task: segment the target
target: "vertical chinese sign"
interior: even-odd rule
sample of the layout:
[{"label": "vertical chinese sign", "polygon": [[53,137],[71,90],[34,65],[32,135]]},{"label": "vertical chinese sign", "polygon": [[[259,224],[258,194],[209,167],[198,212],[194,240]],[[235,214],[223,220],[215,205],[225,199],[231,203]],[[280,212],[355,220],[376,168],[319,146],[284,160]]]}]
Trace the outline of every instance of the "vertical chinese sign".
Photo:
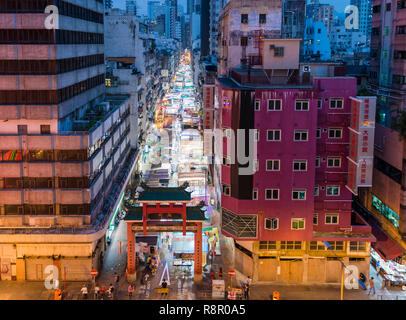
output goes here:
[{"label": "vertical chinese sign", "polygon": [[354,195],[358,195],[358,187],[372,187],[372,181],[373,164],[374,142],[375,120],[376,97],[350,97],[351,107],[351,118],[349,130],[350,132],[350,146],[348,160],[348,177],[347,186]]}]

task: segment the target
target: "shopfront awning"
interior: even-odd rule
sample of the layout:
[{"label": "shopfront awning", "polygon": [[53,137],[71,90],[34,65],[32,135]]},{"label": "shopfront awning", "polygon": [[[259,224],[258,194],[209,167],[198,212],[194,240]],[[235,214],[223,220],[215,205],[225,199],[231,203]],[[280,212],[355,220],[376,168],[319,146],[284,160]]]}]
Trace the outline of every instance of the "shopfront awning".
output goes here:
[{"label": "shopfront awning", "polygon": [[371,225],[373,234],[377,239],[375,243],[372,243],[372,247],[386,260],[392,260],[400,256],[404,253],[404,250],[377,225],[374,223],[368,223]]}]

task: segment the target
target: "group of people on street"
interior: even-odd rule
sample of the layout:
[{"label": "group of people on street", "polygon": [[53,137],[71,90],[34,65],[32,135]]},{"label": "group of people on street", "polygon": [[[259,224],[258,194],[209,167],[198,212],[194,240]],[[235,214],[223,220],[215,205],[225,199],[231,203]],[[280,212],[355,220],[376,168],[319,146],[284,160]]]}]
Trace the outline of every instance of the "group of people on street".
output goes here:
[{"label": "group of people on street", "polygon": [[[98,299],[104,300],[105,298],[114,299],[116,287],[118,286],[119,281],[120,277],[116,272],[114,275],[114,285],[111,283],[107,289],[103,284],[100,288],[98,283],[95,284],[94,291],[94,299],[96,300],[100,300]],[[87,284],[83,284],[82,288],[81,289],[82,299],[88,299],[89,292]]]}]

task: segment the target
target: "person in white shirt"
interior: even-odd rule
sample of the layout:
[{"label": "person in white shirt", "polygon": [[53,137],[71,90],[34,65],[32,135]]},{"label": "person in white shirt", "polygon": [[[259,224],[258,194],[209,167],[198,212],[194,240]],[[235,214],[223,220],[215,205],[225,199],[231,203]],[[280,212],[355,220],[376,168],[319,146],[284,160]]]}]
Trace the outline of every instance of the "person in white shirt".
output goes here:
[{"label": "person in white shirt", "polygon": [[83,299],[87,299],[88,291],[87,286],[84,284],[81,290],[82,295]]}]

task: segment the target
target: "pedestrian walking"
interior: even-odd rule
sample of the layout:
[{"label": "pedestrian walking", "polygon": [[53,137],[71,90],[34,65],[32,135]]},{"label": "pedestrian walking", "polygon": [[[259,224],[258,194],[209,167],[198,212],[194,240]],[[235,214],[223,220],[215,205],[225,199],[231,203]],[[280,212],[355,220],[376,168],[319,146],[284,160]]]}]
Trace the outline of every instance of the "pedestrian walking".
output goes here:
[{"label": "pedestrian walking", "polygon": [[130,284],[129,283],[128,289],[128,293],[129,299],[132,299],[132,295],[134,290],[134,287]]},{"label": "pedestrian walking", "polygon": [[252,278],[249,276],[248,275],[247,282],[248,286],[250,287],[252,283]]},{"label": "pedestrian walking", "polygon": [[370,288],[369,289],[368,295],[370,295],[370,294],[372,290],[374,295],[376,292],[375,293],[374,279],[372,276],[369,281]]},{"label": "pedestrian walking", "polygon": [[223,271],[221,266],[219,269],[219,278],[222,279],[223,275]]},{"label": "pedestrian walking", "polygon": [[116,286],[119,282],[119,276],[116,272],[115,275],[114,279]]},{"label": "pedestrian walking", "polygon": [[100,292],[100,288],[97,283],[94,289],[94,297],[97,301],[98,300]]},{"label": "pedestrian walking", "polygon": [[82,288],[81,287],[82,299],[87,299],[88,291],[88,289],[86,285],[84,284]]},{"label": "pedestrian walking", "polygon": [[100,290],[100,294],[101,300],[105,300],[104,299],[106,292],[105,286],[102,286]]},{"label": "pedestrian walking", "polygon": [[114,300],[114,290],[115,290],[113,285],[111,283],[108,290],[109,297],[113,300]]},{"label": "pedestrian walking", "polygon": [[166,290],[163,290],[161,294],[161,296],[165,295],[166,296],[168,295],[167,290],[167,285],[166,279],[163,279],[162,284],[161,282],[161,287],[162,289],[166,289]]}]

